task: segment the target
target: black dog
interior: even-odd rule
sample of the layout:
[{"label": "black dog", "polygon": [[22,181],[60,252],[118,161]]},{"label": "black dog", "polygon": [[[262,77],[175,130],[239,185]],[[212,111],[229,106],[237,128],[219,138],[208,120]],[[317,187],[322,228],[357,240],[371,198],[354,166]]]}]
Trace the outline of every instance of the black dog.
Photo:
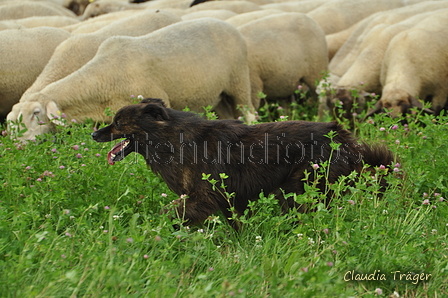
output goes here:
[{"label": "black dog", "polygon": [[[205,120],[192,113],[173,110],[166,107],[160,99],[144,99],[138,104],[123,107],[117,113],[112,124],[93,133],[91,137],[98,142],[109,142],[116,139],[126,138],[113,147],[108,154],[108,163],[113,164],[133,152],[140,153],[154,172],[160,174],[170,188],[179,195],[186,194],[188,198],[177,203],[177,210],[190,224],[199,223],[218,210],[222,211],[226,218],[232,218],[229,204],[233,206],[238,214],[242,214],[247,207],[249,200],[257,200],[261,191],[266,194],[275,193],[284,210],[298,207],[292,198],[285,200],[281,193],[304,193],[304,170],[313,173],[312,165],[327,161],[332,156],[328,181],[333,184],[341,175],[348,175],[353,171],[361,172],[364,163],[374,167],[393,164],[394,155],[384,146],[369,146],[363,143],[357,143],[350,133],[335,123],[321,123],[302,121],[288,121],[248,125],[236,120]],[[202,180],[202,173],[211,174],[210,178],[220,181],[219,173],[226,173],[229,178],[225,180],[226,192],[235,194],[230,202],[221,194],[213,189],[210,182]],[[330,145],[332,141],[341,145],[336,151]],[[327,136],[332,130],[335,134],[332,140]],[[318,186],[324,190],[325,180]],[[237,224],[230,220],[231,225],[237,229]]]}]

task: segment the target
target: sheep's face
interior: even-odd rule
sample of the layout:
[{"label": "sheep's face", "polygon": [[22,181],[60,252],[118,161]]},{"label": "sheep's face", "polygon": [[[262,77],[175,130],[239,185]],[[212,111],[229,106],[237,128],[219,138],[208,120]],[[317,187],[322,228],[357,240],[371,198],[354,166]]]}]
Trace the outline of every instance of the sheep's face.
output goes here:
[{"label": "sheep's face", "polygon": [[377,102],[376,107],[377,109],[382,110],[386,109],[389,115],[393,117],[397,117],[403,114],[409,113],[411,108],[413,107],[411,103],[412,99],[410,95],[406,92],[402,90],[393,90],[391,93],[386,90],[383,94],[380,100]]},{"label": "sheep's face", "polygon": [[391,117],[397,117],[409,113],[416,113],[411,109],[416,108],[424,111],[425,113],[434,114],[434,111],[424,107],[422,102],[415,97],[411,95],[407,92],[403,90],[385,90],[380,100],[376,103],[374,108],[366,115],[368,116],[386,110]]},{"label": "sheep's face", "polygon": [[8,127],[8,131],[14,136],[23,141],[31,140],[35,139],[37,135],[41,135],[50,132],[54,126],[52,122],[57,121],[60,117],[60,113],[55,103],[51,101],[44,105],[41,102],[33,101],[31,102],[24,102],[16,104],[8,115],[7,117]]},{"label": "sheep's face", "polygon": [[383,102],[383,108],[387,110],[389,115],[395,118],[399,116],[408,112],[411,107],[411,105],[408,99],[409,98],[401,98],[399,99],[394,99],[390,100],[390,99]]},{"label": "sheep's face", "polygon": [[[371,94],[363,91],[359,91],[355,89],[342,87],[339,87],[334,90],[334,94],[331,94],[327,99],[327,105],[331,110],[335,112],[335,107],[339,105],[342,109],[342,118],[352,119],[353,113],[361,114],[364,109],[366,105],[366,97]],[[336,117],[337,115],[333,115]]]}]

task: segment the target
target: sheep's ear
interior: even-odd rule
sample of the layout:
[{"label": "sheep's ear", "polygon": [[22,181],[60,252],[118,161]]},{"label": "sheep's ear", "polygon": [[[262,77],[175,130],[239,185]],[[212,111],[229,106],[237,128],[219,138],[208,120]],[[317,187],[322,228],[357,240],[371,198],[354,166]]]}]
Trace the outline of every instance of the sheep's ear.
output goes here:
[{"label": "sheep's ear", "polygon": [[162,99],[154,98],[147,98],[143,99],[140,103],[151,103],[159,105],[166,108],[166,106]]},{"label": "sheep's ear", "polygon": [[61,112],[54,101],[51,101],[47,103],[46,108],[46,114],[50,121],[58,125],[64,125],[64,123],[59,119],[63,119],[61,117]]},{"label": "sheep's ear", "polygon": [[169,117],[165,107],[159,105],[150,103],[151,104],[147,104],[144,108],[144,113],[149,115],[154,118],[158,121],[164,121],[169,119]]}]

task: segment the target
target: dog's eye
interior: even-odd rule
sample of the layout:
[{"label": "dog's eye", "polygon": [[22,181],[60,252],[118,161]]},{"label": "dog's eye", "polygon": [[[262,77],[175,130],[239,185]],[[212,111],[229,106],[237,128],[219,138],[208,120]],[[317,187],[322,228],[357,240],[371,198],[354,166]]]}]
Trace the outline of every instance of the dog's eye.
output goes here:
[{"label": "dog's eye", "polygon": [[120,122],[118,121],[116,121],[115,124],[115,126],[119,127],[120,126]]}]

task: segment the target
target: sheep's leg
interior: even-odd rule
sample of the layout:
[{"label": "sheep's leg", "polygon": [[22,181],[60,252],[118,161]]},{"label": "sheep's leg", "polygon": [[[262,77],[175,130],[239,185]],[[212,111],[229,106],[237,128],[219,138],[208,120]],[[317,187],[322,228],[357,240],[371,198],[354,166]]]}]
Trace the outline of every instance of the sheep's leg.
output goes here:
[{"label": "sheep's leg", "polygon": [[303,82],[308,86],[311,97],[315,103],[316,102],[318,101],[318,95],[316,92],[316,79],[322,79],[319,77],[320,78],[316,77],[316,78],[308,76],[306,76],[302,78]]},{"label": "sheep's leg", "polygon": [[[232,88],[228,88],[227,90],[223,90],[225,94],[232,98],[235,107],[239,106],[243,108],[243,113],[246,118],[246,122],[249,123],[256,120],[255,115],[256,108],[258,108],[259,102],[259,98],[257,101],[251,94],[251,83],[249,79],[249,75],[242,75],[235,79],[231,84]],[[234,118],[237,118],[241,113],[234,114]],[[255,103],[253,102],[255,99]]]}]

